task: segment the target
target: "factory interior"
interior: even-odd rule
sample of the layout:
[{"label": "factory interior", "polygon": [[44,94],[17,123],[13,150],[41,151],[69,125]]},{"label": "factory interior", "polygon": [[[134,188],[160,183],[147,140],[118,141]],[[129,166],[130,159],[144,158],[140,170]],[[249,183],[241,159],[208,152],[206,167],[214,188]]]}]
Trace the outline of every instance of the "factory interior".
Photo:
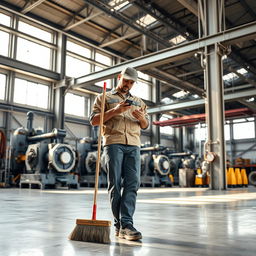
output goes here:
[{"label": "factory interior", "polygon": [[[254,256],[256,233],[256,13],[256,0],[28,0],[1,0],[0,5],[0,246],[0,256],[85,256],[89,255],[132,256],[175,255],[179,256],[210,255]],[[137,70],[139,76],[130,93],[147,104],[148,126],[140,131],[140,186],[137,194],[134,225],[142,234],[142,239],[133,241],[116,235],[109,197],[107,156],[101,137],[101,126],[92,126],[90,117],[98,95],[104,94],[104,85],[108,94],[118,85],[120,72],[128,66]],[[110,242],[104,243],[93,241],[75,241],[69,237],[78,219],[90,219],[96,191],[97,195],[97,219],[110,221]]]}]

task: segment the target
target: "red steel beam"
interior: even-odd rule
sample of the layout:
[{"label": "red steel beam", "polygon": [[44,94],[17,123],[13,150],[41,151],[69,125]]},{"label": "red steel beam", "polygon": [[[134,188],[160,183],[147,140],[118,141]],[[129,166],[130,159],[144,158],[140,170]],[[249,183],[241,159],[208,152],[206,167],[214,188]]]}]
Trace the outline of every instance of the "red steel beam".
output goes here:
[{"label": "red steel beam", "polygon": [[[201,122],[205,122],[205,120],[206,116],[204,112],[203,114],[197,114],[175,118],[163,121],[157,121],[153,122],[154,125],[165,126],[176,126],[194,125]],[[237,117],[242,116],[240,117],[247,116],[247,117],[253,115],[254,113],[251,109],[247,108],[238,108],[240,109],[226,110],[225,113],[225,118]]]}]

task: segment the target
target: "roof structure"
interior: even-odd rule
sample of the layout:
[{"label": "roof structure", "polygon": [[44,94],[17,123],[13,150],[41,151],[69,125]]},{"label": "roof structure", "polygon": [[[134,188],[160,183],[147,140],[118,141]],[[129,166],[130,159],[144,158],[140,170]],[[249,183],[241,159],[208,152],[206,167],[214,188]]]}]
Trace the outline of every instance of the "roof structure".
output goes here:
[{"label": "roof structure", "polygon": [[[176,96],[177,92],[183,91],[182,100],[188,101],[204,97],[204,71],[200,54],[195,50],[197,40],[202,38],[202,29],[199,24],[200,4],[203,1],[185,0],[76,0],[71,1],[67,0],[2,0],[0,8],[16,11],[27,17],[32,17],[69,35],[76,36],[101,50],[112,54],[120,59],[121,63],[138,59],[138,69],[160,81],[161,99],[167,98],[174,103],[182,98]],[[240,38],[236,28],[255,26],[256,18],[256,0],[225,0],[224,5],[224,31],[237,33],[233,42],[229,44],[227,55],[223,57],[223,64],[224,72],[223,77],[225,94],[234,93],[254,89],[256,84],[255,78],[256,74],[256,38],[255,33],[248,38]],[[249,96],[226,103],[226,110],[247,107],[256,110],[255,99],[248,103]],[[193,114],[204,113],[204,106],[188,109],[185,104],[183,109],[179,109],[177,114]],[[97,81],[98,77],[87,77],[76,78],[76,84],[81,87],[88,82]],[[155,56],[159,56],[164,54],[174,55],[161,61],[158,59],[154,61]],[[112,72],[105,71],[107,77],[113,77],[115,73],[112,68]],[[180,50],[187,50],[185,54],[172,54]],[[195,48],[188,51],[188,45]],[[116,72],[120,71],[117,66]],[[103,71],[98,74],[104,75]],[[162,100],[159,105],[164,104]],[[254,98],[255,94],[250,96]]]}]

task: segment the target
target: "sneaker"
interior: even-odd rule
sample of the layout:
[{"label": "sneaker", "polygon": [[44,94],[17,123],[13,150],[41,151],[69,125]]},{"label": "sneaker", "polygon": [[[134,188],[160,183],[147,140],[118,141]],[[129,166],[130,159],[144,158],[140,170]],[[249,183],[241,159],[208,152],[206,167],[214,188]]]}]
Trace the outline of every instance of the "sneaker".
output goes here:
[{"label": "sneaker", "polygon": [[119,234],[119,238],[123,238],[127,240],[134,241],[142,239],[142,234],[138,231],[130,224],[129,224],[123,228],[120,229]]}]

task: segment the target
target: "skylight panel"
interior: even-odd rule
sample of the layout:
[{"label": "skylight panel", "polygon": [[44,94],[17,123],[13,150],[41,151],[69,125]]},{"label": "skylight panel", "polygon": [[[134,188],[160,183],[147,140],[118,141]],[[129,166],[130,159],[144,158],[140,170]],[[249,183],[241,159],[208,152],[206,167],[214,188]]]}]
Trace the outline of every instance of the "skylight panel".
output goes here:
[{"label": "skylight panel", "polygon": [[148,14],[144,16],[136,21],[138,24],[144,27],[145,27],[157,21],[156,20],[156,19],[150,15]]},{"label": "skylight panel", "polygon": [[108,4],[112,7],[113,7],[114,10],[117,11],[128,4],[129,4],[129,1],[125,0],[111,0]]},{"label": "skylight panel", "polygon": [[173,96],[177,98],[181,98],[189,94],[189,92],[184,91],[180,91],[178,92],[173,94]]},{"label": "skylight panel", "polygon": [[[239,78],[238,77],[238,75],[233,72],[229,73],[223,76],[223,80],[228,81],[235,79]],[[246,70],[243,68],[239,69],[238,68],[237,72],[243,75],[244,74],[248,73],[247,70]]]},{"label": "skylight panel", "polygon": [[176,45],[181,43],[185,41],[187,39],[185,38],[181,35],[179,35],[169,40],[169,42]]},{"label": "skylight panel", "polygon": [[244,74],[249,72],[243,68],[240,69],[236,71],[239,72],[237,73]]},{"label": "skylight panel", "polygon": [[235,79],[239,78],[238,77],[235,73],[231,72],[232,73],[229,73],[223,76],[223,80],[228,81]]}]

